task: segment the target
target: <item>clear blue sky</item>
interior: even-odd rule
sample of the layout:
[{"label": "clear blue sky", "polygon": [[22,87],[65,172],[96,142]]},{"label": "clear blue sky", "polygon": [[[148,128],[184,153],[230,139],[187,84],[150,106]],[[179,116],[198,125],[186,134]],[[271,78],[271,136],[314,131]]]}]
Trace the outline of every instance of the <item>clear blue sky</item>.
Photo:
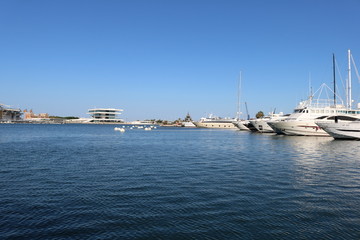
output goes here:
[{"label": "clear blue sky", "polygon": [[[242,71],[242,83],[241,102],[247,102],[251,116],[261,110],[266,113],[274,109],[288,113],[292,111],[299,101],[306,98],[308,94],[310,72],[313,89],[318,88],[322,82],[332,85],[332,56],[334,52],[345,80],[347,49],[351,49],[356,62],[360,66],[360,0],[303,0],[299,1],[279,0],[225,0],[176,0],[172,1],[150,0],[2,0],[0,6],[0,102],[24,109],[32,109],[36,113],[46,112],[52,115],[85,117],[88,108],[99,107],[124,108],[122,118],[129,120],[157,118],[171,120],[184,117],[188,111],[195,120],[210,113],[220,116],[235,116],[237,108],[237,97],[239,72]],[[359,91],[354,88],[354,100],[359,101]],[[359,81],[354,77],[353,85],[359,85]],[[245,114],[245,108],[243,103],[241,109]]]}]

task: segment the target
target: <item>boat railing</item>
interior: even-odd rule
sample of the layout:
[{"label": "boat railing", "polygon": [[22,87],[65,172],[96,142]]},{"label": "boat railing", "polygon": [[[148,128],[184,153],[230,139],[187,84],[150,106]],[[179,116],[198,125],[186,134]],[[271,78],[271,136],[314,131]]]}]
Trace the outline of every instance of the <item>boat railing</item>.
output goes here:
[{"label": "boat railing", "polygon": [[341,103],[340,102],[335,104],[334,106],[334,101],[331,99],[309,99],[309,100],[301,102],[300,103],[297,108],[299,109],[308,108],[344,108],[344,105]]}]

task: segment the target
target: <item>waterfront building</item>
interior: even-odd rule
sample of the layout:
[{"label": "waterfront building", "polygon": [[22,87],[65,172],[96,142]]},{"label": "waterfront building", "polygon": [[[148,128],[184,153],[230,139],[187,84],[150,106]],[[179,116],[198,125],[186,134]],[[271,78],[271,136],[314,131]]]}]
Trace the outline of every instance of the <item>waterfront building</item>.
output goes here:
[{"label": "waterfront building", "polygon": [[27,111],[26,109],[22,112],[24,112],[24,119],[27,120],[33,120],[44,119],[48,120],[49,119],[49,115],[48,113],[44,113],[36,114],[32,111],[32,109],[29,111]]},{"label": "waterfront building", "polygon": [[6,105],[2,104],[0,104],[0,122],[8,122],[21,120],[22,111],[19,109],[12,108]]},{"label": "waterfront building", "polygon": [[122,109],[106,108],[93,108],[95,109],[90,109],[89,108],[88,113],[91,117],[91,120],[88,122],[97,123],[122,123],[124,122],[123,119],[119,119],[118,116],[119,115],[120,115],[123,110]]}]

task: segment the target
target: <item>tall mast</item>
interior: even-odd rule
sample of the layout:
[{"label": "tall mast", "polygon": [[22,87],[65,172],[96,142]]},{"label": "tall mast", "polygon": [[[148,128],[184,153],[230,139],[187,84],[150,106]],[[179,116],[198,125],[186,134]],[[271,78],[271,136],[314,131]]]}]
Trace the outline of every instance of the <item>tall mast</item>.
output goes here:
[{"label": "tall mast", "polygon": [[348,87],[347,91],[348,97],[348,106],[347,106],[350,110],[352,107],[352,85],[351,81],[352,83],[351,74],[351,53],[349,48],[348,53],[348,85],[347,83]]},{"label": "tall mast", "polygon": [[334,105],[336,108],[336,85],[335,70],[335,56],[333,53],[333,80],[334,96]]},{"label": "tall mast", "polygon": [[240,120],[240,101],[241,85],[242,77],[242,73],[241,70],[239,76],[238,91],[238,96],[237,111],[237,119]]}]

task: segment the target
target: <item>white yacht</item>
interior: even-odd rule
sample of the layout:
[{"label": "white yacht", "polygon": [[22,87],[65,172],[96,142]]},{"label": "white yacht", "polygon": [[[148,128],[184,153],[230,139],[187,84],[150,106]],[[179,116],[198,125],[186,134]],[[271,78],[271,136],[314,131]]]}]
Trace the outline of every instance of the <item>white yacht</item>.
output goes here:
[{"label": "white yacht", "polygon": [[355,139],[360,140],[360,105],[359,102],[356,110],[352,110],[352,101],[353,103],[352,97],[351,84],[352,86],[351,79],[351,58],[356,69],[356,66],[351,54],[350,50],[348,50],[348,76],[346,84],[346,104],[347,106],[346,111],[338,111],[336,115],[323,119],[317,119],[316,124],[331,136],[336,139]]},{"label": "white yacht", "polygon": [[360,140],[360,111],[357,111],[353,117],[349,116],[333,116],[324,120],[320,120],[316,121],[316,124],[320,127],[332,137],[335,139],[349,139]]},{"label": "white yacht", "polygon": [[246,126],[249,124],[249,120],[239,120],[233,123],[239,130],[246,131],[250,131],[250,129]]},{"label": "white yacht", "polygon": [[277,121],[283,119],[284,119],[289,115],[285,115],[281,112],[277,114],[273,113],[268,113],[270,114],[261,118],[249,120],[252,125],[256,128],[258,132],[263,133],[273,133],[275,132],[273,128],[271,128],[268,124],[269,121]]},{"label": "white yacht", "polygon": [[[294,112],[284,119],[276,121],[268,121],[269,126],[273,128],[275,132],[280,133],[280,132],[287,135],[312,136],[330,136],[315,123],[315,119],[328,116],[337,115],[348,112],[346,108],[343,104],[334,104],[333,99],[314,99],[312,95],[308,100],[300,102],[298,106],[294,110]],[[322,91],[327,89],[331,90],[326,84],[322,84],[318,91],[320,91],[320,96]]]},{"label": "white yacht", "polygon": [[[334,85],[333,100],[327,99],[323,100],[310,97],[307,101],[301,102],[297,108],[295,108],[294,113],[284,120],[272,122],[268,124],[277,131],[280,131],[288,135],[320,136],[329,136],[330,129],[334,129],[339,134],[340,129],[344,132],[345,127],[351,122],[355,122],[351,126],[357,126],[357,121],[342,120],[346,118],[360,118],[360,111],[352,109],[351,78],[351,59],[356,68],[355,62],[352,57],[350,50],[348,50],[348,75],[346,83],[346,107],[342,103],[338,104],[336,100],[337,96],[335,93],[335,57],[333,54],[333,67]],[[319,97],[321,96],[322,91],[328,88],[324,83],[320,88]],[[332,117],[336,118],[337,124],[329,120]],[[338,128],[335,126],[340,126],[341,124],[343,128]],[[327,118],[327,120],[319,120]],[[339,121],[340,118],[344,118],[343,119]],[[325,132],[324,129],[328,129]]]},{"label": "white yacht", "polygon": [[233,124],[238,120],[235,118],[223,118],[215,116],[211,114],[206,119],[205,117],[201,118],[199,122],[194,122],[194,123],[197,127],[208,128],[219,128],[232,129],[236,129],[236,126]]},{"label": "white yacht", "polygon": [[192,119],[189,113],[188,112],[184,120],[181,124],[182,127],[193,128],[197,126],[194,124]]}]

